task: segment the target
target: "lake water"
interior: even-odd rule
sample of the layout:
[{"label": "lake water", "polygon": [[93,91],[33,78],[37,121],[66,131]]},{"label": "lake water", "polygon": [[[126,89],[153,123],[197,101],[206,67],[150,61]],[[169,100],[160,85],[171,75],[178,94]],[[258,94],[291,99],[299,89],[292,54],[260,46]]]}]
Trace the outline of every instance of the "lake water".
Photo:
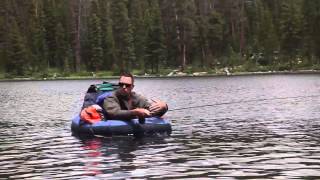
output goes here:
[{"label": "lake water", "polygon": [[145,95],[150,98],[156,98],[166,101],[171,109],[209,105],[202,107],[170,111],[164,116],[172,122],[173,133],[168,137],[156,136],[137,139],[133,137],[97,137],[84,139],[72,136],[70,126],[72,117],[78,113],[82,103],[85,92],[90,84],[100,83],[100,80],[38,81],[14,82],[0,82],[0,100],[1,104],[0,113],[0,179],[141,179],[174,179],[179,178],[238,179],[259,178],[270,179],[320,179],[320,75],[264,75],[256,76],[202,77],[151,79],[136,79],[135,91]]}]

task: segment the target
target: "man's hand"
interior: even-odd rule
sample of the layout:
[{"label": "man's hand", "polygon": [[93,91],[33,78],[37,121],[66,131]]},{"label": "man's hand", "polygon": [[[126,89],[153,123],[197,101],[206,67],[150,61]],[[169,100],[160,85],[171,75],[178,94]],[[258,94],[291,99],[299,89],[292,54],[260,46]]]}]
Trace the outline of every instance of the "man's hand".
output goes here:
[{"label": "man's hand", "polygon": [[131,110],[134,114],[135,115],[139,117],[139,118],[150,117],[151,116],[151,112],[149,110],[142,108],[137,108],[132,110]]},{"label": "man's hand", "polygon": [[163,110],[163,109],[167,109],[167,106],[165,102],[158,100],[154,100],[152,99],[153,102],[149,108],[149,109],[152,115],[153,114],[154,114]]}]

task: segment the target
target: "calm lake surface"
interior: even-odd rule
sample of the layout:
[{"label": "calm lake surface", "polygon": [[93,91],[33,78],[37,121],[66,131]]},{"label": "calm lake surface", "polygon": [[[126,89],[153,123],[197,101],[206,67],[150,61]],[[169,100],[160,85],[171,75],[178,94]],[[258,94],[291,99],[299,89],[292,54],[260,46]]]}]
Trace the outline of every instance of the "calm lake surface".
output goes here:
[{"label": "calm lake surface", "polygon": [[136,79],[135,91],[145,95],[150,98],[158,98],[167,102],[170,109],[216,104],[217,105],[171,111],[166,114],[166,118],[171,121],[173,130],[171,136],[167,137],[156,136],[137,139],[133,137],[98,137],[83,139],[72,136],[70,126],[72,117],[79,112],[85,92],[90,84],[100,83],[100,80],[41,81],[15,82],[0,82],[0,100],[1,104],[0,113],[0,179],[153,179],[199,178],[218,179],[294,179],[320,179],[320,75],[265,75],[259,76],[199,77],[190,78],[144,79]]}]

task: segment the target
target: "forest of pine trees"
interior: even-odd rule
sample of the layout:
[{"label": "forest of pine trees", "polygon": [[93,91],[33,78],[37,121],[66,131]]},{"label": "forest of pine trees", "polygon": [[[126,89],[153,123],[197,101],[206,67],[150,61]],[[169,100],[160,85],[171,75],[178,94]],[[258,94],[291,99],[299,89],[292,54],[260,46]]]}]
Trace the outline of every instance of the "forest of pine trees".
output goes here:
[{"label": "forest of pine trees", "polygon": [[320,0],[314,0],[148,0],[0,0],[0,73],[7,77],[47,76],[52,72],[56,72],[63,76],[67,76],[71,73],[111,71],[115,75],[124,70],[129,71],[135,71],[142,74],[160,74],[167,70],[178,69],[185,72],[192,71],[214,71],[226,67],[239,71],[276,70],[320,69]]}]

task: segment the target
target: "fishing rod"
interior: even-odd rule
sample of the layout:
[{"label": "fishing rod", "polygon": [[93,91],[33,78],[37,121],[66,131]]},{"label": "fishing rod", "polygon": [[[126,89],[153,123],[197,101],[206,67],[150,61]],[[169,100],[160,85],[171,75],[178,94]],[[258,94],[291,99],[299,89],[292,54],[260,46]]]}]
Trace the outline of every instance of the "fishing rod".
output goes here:
[{"label": "fishing rod", "polygon": [[202,105],[192,106],[180,108],[170,109],[167,111],[176,111],[188,109],[191,109],[205,107],[216,106],[232,104],[245,103],[251,102],[264,101],[276,100],[289,99],[303,98],[320,97],[320,95],[312,95],[308,96],[301,96],[287,97],[271,98],[258,99],[248,100],[237,101],[229,102],[218,103]]}]

